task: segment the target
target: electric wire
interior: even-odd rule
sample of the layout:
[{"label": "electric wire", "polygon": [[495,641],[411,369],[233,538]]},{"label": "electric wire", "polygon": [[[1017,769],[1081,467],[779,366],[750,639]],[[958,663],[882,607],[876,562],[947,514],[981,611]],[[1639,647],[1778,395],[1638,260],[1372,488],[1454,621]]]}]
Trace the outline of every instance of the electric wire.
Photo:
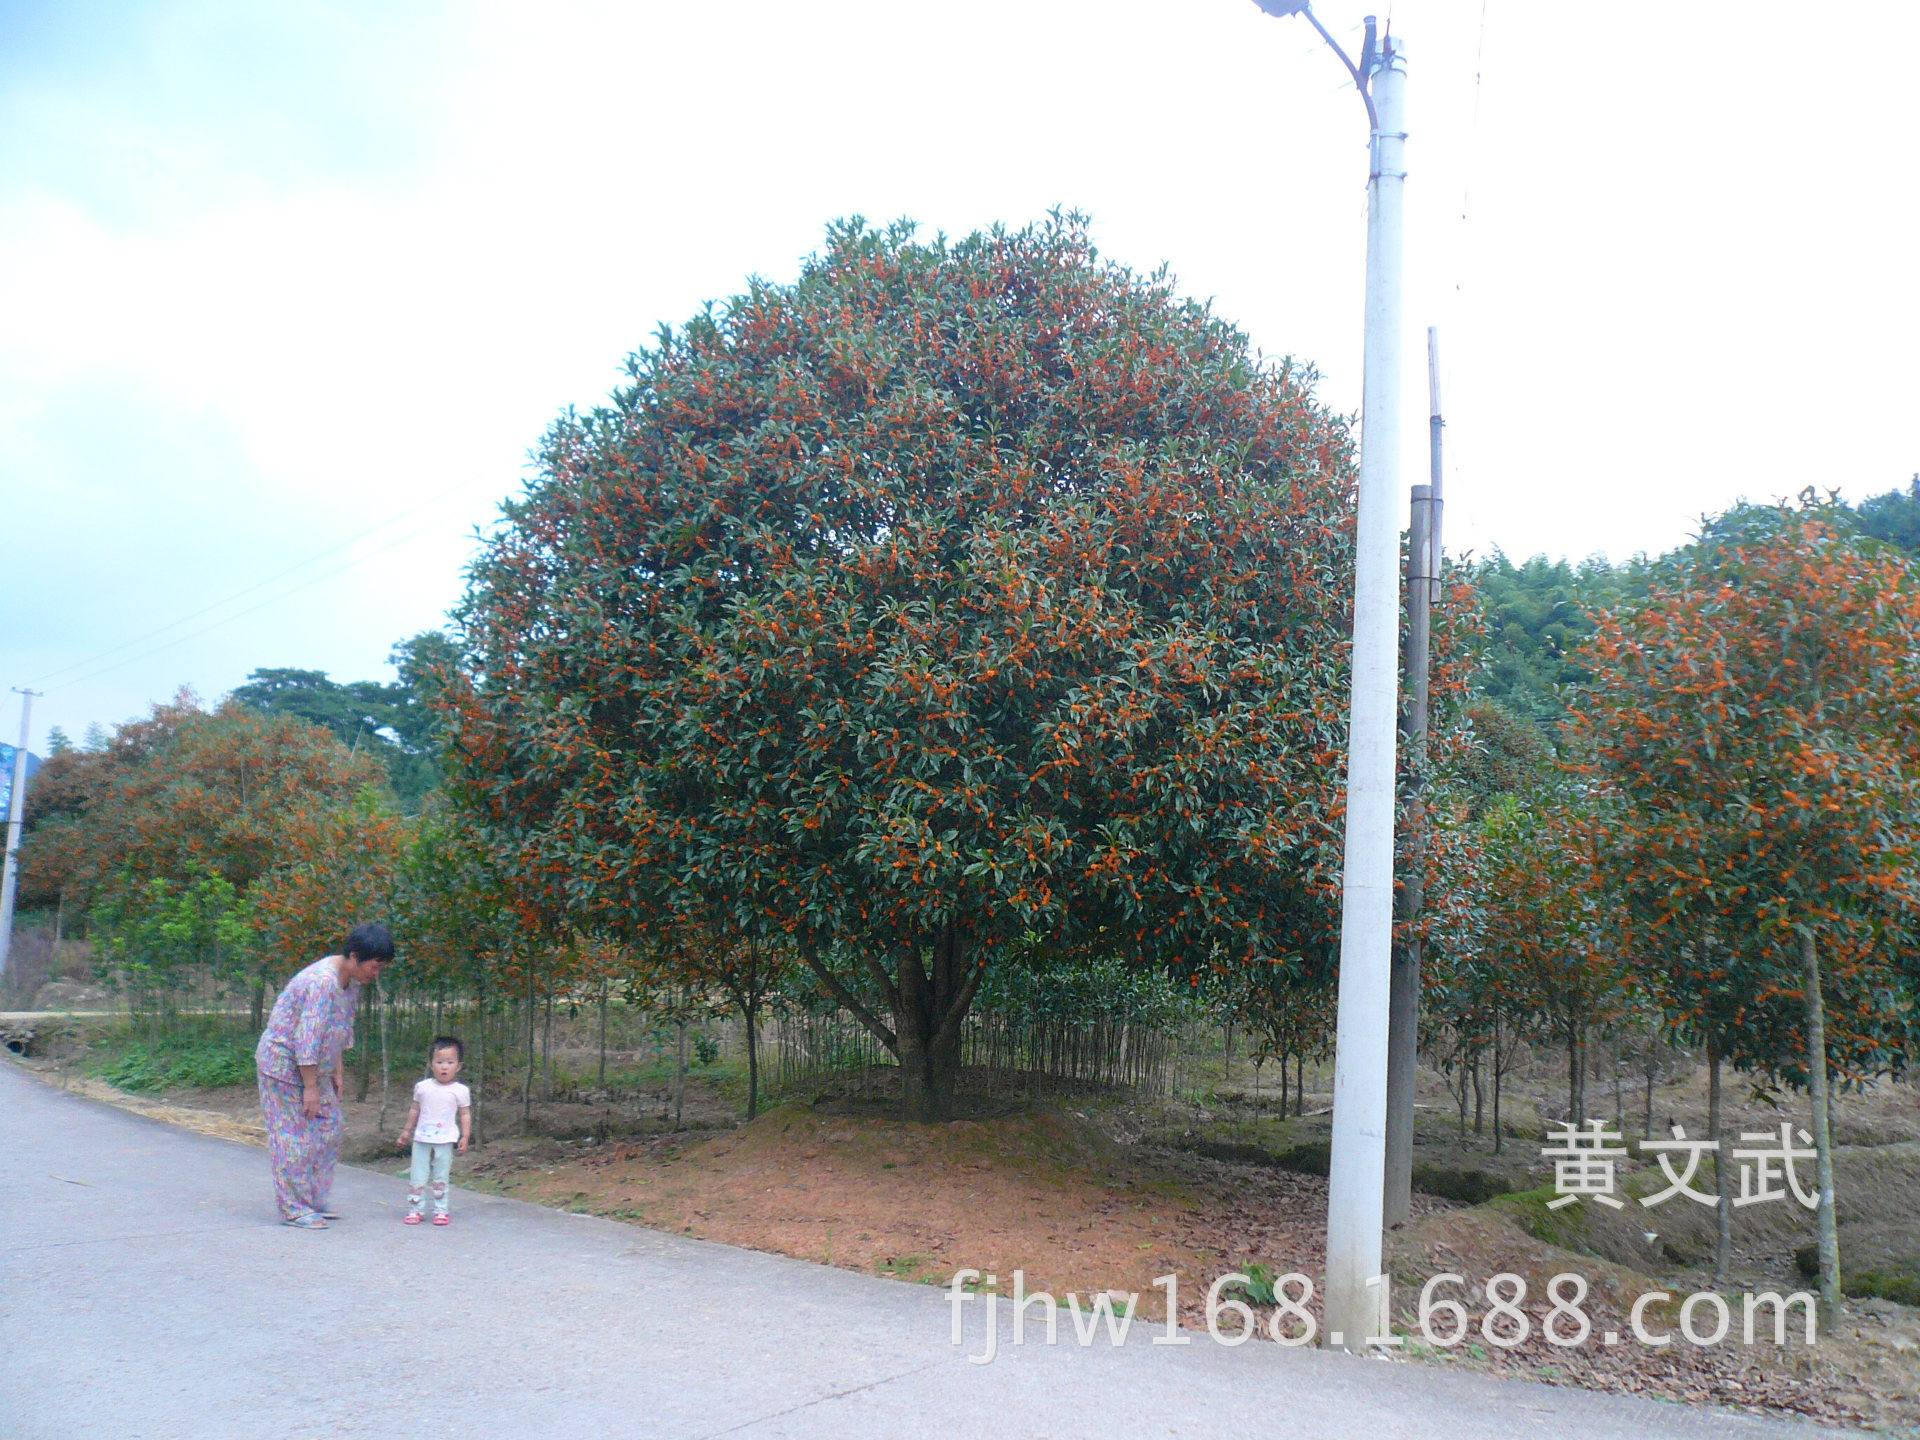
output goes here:
[{"label": "electric wire", "polygon": [[[450,487],[333,546],[309,556],[301,561],[200,608],[134,638],[115,645],[82,660],[74,662],[45,673],[30,683],[37,685],[62,676],[69,676],[73,671],[89,670],[98,662],[144,643],[203,616],[221,609],[246,596],[253,594],[329,557],[358,544],[365,540],[480,482],[470,479]],[[79,684],[79,679],[88,677],[75,677],[60,681],[62,685]],[[253,613],[257,606],[229,618],[239,618],[243,615]],[[303,585],[283,593],[290,595],[307,586]],[[191,633],[198,636],[213,625]],[[383,553],[388,546],[370,553],[374,554]],[[420,531],[407,538],[415,538],[426,531]],[[327,578],[342,571],[336,570],[328,573]],[[344,568],[360,563],[358,559]],[[107,673],[103,670],[91,673]],[[192,636],[178,637],[183,640]]]},{"label": "electric wire", "polygon": [[62,682],[54,689],[69,688],[161,653],[238,620],[243,619],[323,582],[354,569],[371,559],[398,548],[438,529],[443,522],[437,521],[356,557],[342,565],[313,577],[231,615],[226,616],[198,629],[166,641],[136,655],[125,657]]},{"label": "electric wire", "polygon": [[1473,104],[1466,150],[1466,162],[1463,168],[1461,209],[1459,218],[1462,236],[1455,254],[1455,291],[1458,295],[1463,290],[1464,256],[1469,215],[1473,169],[1478,153],[1477,140],[1480,118],[1484,65],[1484,49],[1488,0],[1482,0],[1476,50]]}]

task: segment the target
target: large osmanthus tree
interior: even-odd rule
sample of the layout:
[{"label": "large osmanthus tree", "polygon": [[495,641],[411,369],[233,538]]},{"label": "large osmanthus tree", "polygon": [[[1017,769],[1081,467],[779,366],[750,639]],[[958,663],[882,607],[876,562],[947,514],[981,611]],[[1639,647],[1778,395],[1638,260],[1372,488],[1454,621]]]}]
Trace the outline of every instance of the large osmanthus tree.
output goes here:
[{"label": "large osmanthus tree", "polygon": [[1910,557],[1852,535],[1809,493],[1798,507],[1745,507],[1724,517],[1652,582],[1644,598],[1603,616],[1586,650],[1594,678],[1576,720],[1613,817],[1607,851],[1641,938],[1648,983],[1677,1023],[1701,1033],[1736,1063],[1807,1084],[1821,1196],[1819,1219],[1823,1298],[1838,1300],[1839,1277],[1826,1097],[1829,1067],[1857,1078],[1905,1064],[1908,1033],[1920,794],[1916,789],[1916,736],[1920,736],[1920,575]]},{"label": "large osmanthus tree", "polygon": [[838,226],[793,284],[758,283],[631,358],[629,383],[602,410],[563,418],[547,436],[537,477],[476,562],[462,618],[468,678],[452,692],[451,781],[525,885],[555,893],[594,925],[635,933],[685,917],[786,947],[898,1057],[910,1116],[950,1113],[963,1018],[987,965],[1019,937],[1184,967],[1323,963],[1334,918],[1350,595],[1352,478],[1348,429],[1313,400],[1310,372],[1260,361],[1243,335],[1153,278],[1100,260],[1079,218],[1058,216],[1033,228],[921,243],[911,227]]}]

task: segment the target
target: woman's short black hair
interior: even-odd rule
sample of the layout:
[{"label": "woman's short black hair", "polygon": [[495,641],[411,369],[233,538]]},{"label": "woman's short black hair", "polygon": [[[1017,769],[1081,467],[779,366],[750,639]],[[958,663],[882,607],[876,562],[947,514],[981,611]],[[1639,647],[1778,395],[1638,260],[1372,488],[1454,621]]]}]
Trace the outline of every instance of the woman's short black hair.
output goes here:
[{"label": "woman's short black hair", "polygon": [[385,926],[377,923],[364,923],[354,928],[348,937],[342,953],[350,960],[391,962],[395,952],[392,935]]},{"label": "woman's short black hair", "polygon": [[453,1049],[458,1059],[464,1063],[464,1049],[463,1042],[457,1037],[442,1035],[434,1037],[430,1044],[429,1053],[431,1057],[437,1055],[442,1049]]}]

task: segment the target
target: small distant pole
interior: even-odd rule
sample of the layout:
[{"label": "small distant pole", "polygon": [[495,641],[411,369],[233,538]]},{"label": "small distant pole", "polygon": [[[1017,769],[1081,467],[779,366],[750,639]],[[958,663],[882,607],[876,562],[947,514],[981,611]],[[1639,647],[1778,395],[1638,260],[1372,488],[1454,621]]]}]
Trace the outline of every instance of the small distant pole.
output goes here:
[{"label": "small distant pole", "polygon": [[8,970],[17,878],[17,857],[22,831],[30,723],[31,700],[40,692],[15,687],[22,698],[20,739],[14,757],[5,849],[4,878],[0,882],[0,977],[4,977]]},{"label": "small distant pole", "polygon": [[[1443,423],[1440,396],[1436,328],[1427,330],[1430,403],[1430,484],[1412,486],[1406,580],[1407,632],[1404,667],[1409,701],[1400,721],[1408,764],[1406,828],[1406,874],[1399,892],[1402,922],[1412,928],[1421,917],[1424,900],[1425,840],[1424,794],[1429,704],[1431,605],[1437,600],[1441,557],[1440,539]],[[1395,950],[1390,980],[1386,1158],[1383,1222],[1390,1229],[1409,1219],[1415,1118],[1418,1026],[1422,988],[1423,944],[1416,934]]]},{"label": "small distant pole", "polygon": [[1441,565],[1443,554],[1442,531],[1443,503],[1443,439],[1444,425],[1438,356],[1437,327],[1428,327],[1428,359],[1430,406],[1430,494],[1431,522],[1430,526],[1431,586],[1431,603],[1438,603],[1440,594]]}]

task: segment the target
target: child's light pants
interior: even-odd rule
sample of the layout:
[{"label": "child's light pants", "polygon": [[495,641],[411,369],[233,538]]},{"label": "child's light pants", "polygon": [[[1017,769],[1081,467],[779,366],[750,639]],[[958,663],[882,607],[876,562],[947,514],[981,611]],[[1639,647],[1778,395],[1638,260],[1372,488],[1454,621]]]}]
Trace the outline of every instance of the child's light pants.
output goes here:
[{"label": "child's light pants", "polygon": [[409,1200],[410,1211],[420,1213],[423,1208],[424,1189],[431,1178],[435,1213],[448,1212],[448,1184],[454,1148],[453,1142],[432,1143],[416,1140],[412,1143]]}]

